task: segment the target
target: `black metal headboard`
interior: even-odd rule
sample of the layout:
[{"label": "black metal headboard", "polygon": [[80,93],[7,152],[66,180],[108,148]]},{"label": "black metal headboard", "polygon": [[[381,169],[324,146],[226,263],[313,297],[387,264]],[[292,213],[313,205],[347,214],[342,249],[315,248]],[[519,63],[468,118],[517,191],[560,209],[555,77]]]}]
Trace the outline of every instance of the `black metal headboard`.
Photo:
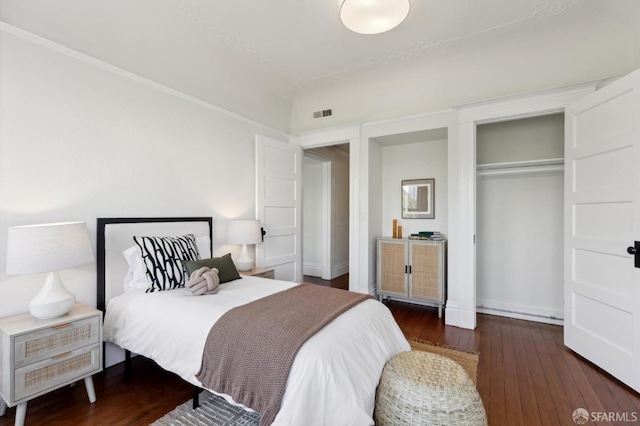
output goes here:
[{"label": "black metal headboard", "polygon": [[211,241],[213,241],[212,226],[213,222],[212,217],[154,217],[150,218],[97,218],[97,308],[104,312],[106,308],[106,256],[105,247],[106,239],[105,230],[108,225],[119,224],[152,223],[189,222],[208,222],[209,228],[209,236]]}]

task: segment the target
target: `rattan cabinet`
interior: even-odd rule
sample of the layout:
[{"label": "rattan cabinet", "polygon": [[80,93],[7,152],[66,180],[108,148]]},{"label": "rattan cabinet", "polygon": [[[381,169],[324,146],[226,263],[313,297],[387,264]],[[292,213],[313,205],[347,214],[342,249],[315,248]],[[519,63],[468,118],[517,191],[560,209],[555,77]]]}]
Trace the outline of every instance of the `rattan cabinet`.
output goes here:
[{"label": "rattan cabinet", "polygon": [[4,414],[7,406],[11,407],[17,405],[15,421],[16,426],[24,424],[27,402],[34,398],[84,378],[89,402],[95,402],[96,398],[91,375],[102,371],[102,312],[77,302],[69,313],[56,319],[40,320],[27,313],[0,318],[0,415]]},{"label": "rattan cabinet", "polygon": [[445,277],[446,241],[415,240],[387,238],[377,238],[377,292],[380,299],[387,298],[420,303],[437,305],[440,317],[445,301],[445,291],[446,281]]}]

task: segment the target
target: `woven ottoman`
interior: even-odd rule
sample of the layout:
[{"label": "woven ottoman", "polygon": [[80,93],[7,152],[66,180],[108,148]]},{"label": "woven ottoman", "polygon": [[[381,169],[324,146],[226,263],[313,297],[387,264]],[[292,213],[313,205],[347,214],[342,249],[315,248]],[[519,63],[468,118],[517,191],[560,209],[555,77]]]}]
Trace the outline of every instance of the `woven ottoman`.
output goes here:
[{"label": "woven ottoman", "polygon": [[475,385],[461,366],[449,358],[422,351],[411,351],[398,354],[385,365],[376,393],[374,417],[376,426],[405,425],[487,425],[486,412]]}]

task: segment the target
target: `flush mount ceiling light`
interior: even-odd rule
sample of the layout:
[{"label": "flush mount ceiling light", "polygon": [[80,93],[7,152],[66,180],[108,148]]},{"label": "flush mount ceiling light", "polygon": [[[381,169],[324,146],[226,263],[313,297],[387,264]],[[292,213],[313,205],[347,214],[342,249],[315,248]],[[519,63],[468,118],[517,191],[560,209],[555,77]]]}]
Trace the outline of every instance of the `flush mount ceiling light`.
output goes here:
[{"label": "flush mount ceiling light", "polygon": [[340,5],[340,17],[342,22],[351,31],[361,34],[376,34],[388,31],[399,25],[407,16],[410,8],[410,4],[409,0],[338,0]]}]

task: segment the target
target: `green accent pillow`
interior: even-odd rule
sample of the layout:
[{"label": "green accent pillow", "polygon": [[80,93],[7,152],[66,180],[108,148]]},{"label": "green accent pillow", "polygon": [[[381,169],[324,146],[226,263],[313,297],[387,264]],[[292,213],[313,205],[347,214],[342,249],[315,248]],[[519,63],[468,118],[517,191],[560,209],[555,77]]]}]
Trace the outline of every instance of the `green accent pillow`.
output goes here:
[{"label": "green accent pillow", "polygon": [[192,272],[202,267],[217,268],[219,271],[218,275],[220,280],[220,284],[238,279],[242,278],[241,277],[231,257],[231,253],[229,253],[221,257],[219,257],[194,261],[185,261],[184,265],[187,271],[188,276],[191,276]]}]

